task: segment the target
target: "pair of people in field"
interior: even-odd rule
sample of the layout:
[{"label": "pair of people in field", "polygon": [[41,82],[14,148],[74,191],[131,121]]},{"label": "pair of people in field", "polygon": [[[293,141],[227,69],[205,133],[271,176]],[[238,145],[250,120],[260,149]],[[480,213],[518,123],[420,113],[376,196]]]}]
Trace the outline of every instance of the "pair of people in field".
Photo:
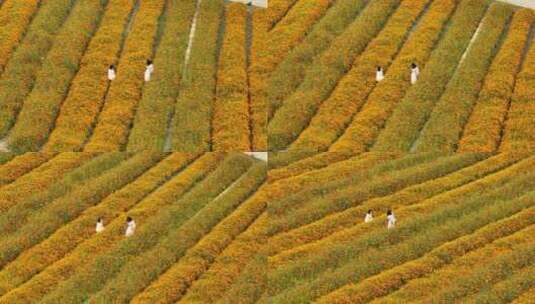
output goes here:
[{"label": "pair of people in field", "polygon": [[[419,67],[414,63],[412,63],[411,66],[411,84],[415,84],[417,82],[420,72]],[[385,78],[383,69],[379,66],[377,67],[376,76],[376,81],[379,82],[381,81]]]},{"label": "pair of people in field", "polygon": [[[136,224],[134,220],[130,217],[127,217],[126,224],[125,236],[127,237],[132,236],[135,232],[136,228]],[[96,227],[96,233],[100,233],[105,230],[104,223],[104,222],[102,218],[98,218],[97,220]]]},{"label": "pair of people in field", "polygon": [[[388,210],[386,215],[387,221],[387,228],[390,229],[395,227],[396,219],[396,218],[392,210]],[[366,214],[364,220],[365,223],[369,223],[373,221],[373,210],[370,209]]]},{"label": "pair of people in field", "polygon": [[[154,72],[154,65],[152,61],[153,60],[147,59],[146,64],[146,68],[144,74],[144,78],[145,82],[146,82],[150,81],[152,73]],[[108,80],[113,81],[116,77],[116,69],[114,65],[110,65],[108,69]]]}]

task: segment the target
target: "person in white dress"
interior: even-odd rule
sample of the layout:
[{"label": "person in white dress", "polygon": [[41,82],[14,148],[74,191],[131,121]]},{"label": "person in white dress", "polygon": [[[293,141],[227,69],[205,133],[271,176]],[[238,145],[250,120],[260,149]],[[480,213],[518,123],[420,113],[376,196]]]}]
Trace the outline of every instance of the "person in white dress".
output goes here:
[{"label": "person in white dress", "polygon": [[378,65],[376,72],[376,81],[379,82],[383,80],[384,78],[384,74],[383,69],[379,66]]},{"label": "person in white dress", "polygon": [[152,60],[148,59],[147,59],[145,72],[144,75],[144,79],[146,82],[150,81],[151,77],[151,73],[152,74],[154,70],[154,66]]},{"label": "person in white dress", "polygon": [[100,233],[100,232],[104,231],[104,226],[103,219],[99,217],[97,220],[96,227],[96,233]]},{"label": "person in white dress", "polygon": [[387,213],[387,228],[390,229],[395,227],[396,219],[394,213],[390,210],[388,210]]},{"label": "person in white dress", "polygon": [[125,232],[125,236],[128,237],[133,235],[135,231],[136,227],[135,221],[130,217],[127,217],[127,227]]},{"label": "person in white dress", "polygon": [[114,65],[110,65],[108,69],[108,80],[113,81],[116,77],[116,70]]},{"label": "person in white dress", "polygon": [[373,219],[373,213],[371,209],[366,213],[364,220],[365,223],[368,223],[372,221]]},{"label": "person in white dress", "polygon": [[411,66],[411,84],[415,84],[417,82],[420,72],[419,67],[414,63],[412,63]]}]

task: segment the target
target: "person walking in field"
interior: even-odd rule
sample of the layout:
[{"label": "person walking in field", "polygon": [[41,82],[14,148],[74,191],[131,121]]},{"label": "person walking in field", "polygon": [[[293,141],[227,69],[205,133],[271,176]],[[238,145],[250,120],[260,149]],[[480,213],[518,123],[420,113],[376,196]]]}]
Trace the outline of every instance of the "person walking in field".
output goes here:
[{"label": "person walking in field", "polygon": [[152,61],[153,60],[147,59],[146,63],[146,67],[144,75],[144,78],[145,82],[146,82],[150,81],[151,77],[151,73],[152,74],[154,70],[154,66]]},{"label": "person walking in field", "polygon": [[412,63],[411,66],[411,84],[415,84],[417,82],[420,72],[419,67],[414,63]]},{"label": "person walking in field", "polygon": [[369,210],[368,210],[365,216],[364,221],[365,223],[369,223],[373,221],[373,214],[371,209]]},{"label": "person walking in field", "polygon": [[396,219],[394,213],[393,214],[392,210],[388,210],[387,213],[387,228],[390,229],[395,227]]},{"label": "person walking in field", "polygon": [[125,232],[125,236],[127,237],[132,236],[135,232],[136,228],[136,224],[134,220],[130,217],[127,217],[127,227]]},{"label": "person walking in field", "polygon": [[379,82],[383,80],[384,78],[384,74],[383,69],[379,66],[378,65],[376,72],[376,81]]},{"label": "person walking in field", "polygon": [[108,80],[113,81],[116,77],[116,70],[114,65],[110,65],[108,69]]},{"label": "person walking in field", "polygon": [[99,217],[97,220],[96,227],[96,233],[100,233],[100,232],[104,231],[104,226],[103,219]]}]

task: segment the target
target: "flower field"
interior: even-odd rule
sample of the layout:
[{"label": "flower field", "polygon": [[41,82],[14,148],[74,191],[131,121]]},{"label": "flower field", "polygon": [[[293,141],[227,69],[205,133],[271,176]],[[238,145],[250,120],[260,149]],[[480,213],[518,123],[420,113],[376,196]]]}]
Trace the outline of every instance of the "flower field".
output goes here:
[{"label": "flower field", "polygon": [[[266,102],[268,121],[268,146],[270,151],[301,151],[362,153],[367,151],[386,152],[425,152],[429,151],[454,152],[511,152],[532,151],[534,141],[528,126],[534,123],[532,73],[535,68],[533,34],[535,15],[533,10],[490,0],[426,0],[330,1],[328,9],[320,14],[322,1],[308,1],[301,0],[292,5],[286,16],[272,26],[266,37],[267,41],[261,69],[267,80],[260,95]],[[410,84],[410,66],[414,61],[422,71],[416,84]],[[375,79],[375,68],[380,65],[385,72],[385,79],[379,83]],[[293,20],[294,13],[302,18]],[[318,2],[315,8],[310,2]]]},{"label": "flower field", "polygon": [[[435,152],[399,155],[370,152],[355,156],[341,155],[334,157],[331,152],[288,160],[288,155],[273,155],[274,160],[282,164],[268,170],[268,181],[275,184],[285,182],[283,187],[277,187],[278,199],[269,202],[268,211],[270,225],[266,234],[267,241],[263,251],[267,256],[268,266],[266,289],[255,303],[507,303],[517,300],[520,304],[535,284],[533,268],[535,260],[535,206],[534,157],[504,153],[500,154],[476,153],[447,154]],[[384,213],[391,208],[397,218],[396,227],[387,230]],[[369,223],[364,223],[364,214],[370,209],[374,210],[374,220]]]},{"label": "flower field", "polygon": [[[243,154],[214,152],[197,154],[175,153],[76,153],[66,152],[57,154],[29,153],[9,158],[1,165],[0,212],[0,303],[81,303],[85,301],[92,303],[157,303],[194,302],[207,303],[205,299],[227,298],[230,303],[243,298],[241,284],[248,278],[258,276],[258,269],[265,269],[265,261],[259,252],[266,223],[265,217],[268,198],[267,170],[266,163]],[[126,216],[132,217],[138,223],[134,236],[126,238],[124,234]],[[96,220],[99,216],[104,219],[105,231],[95,234]],[[217,289],[205,287],[215,285]]]},{"label": "flower field", "polygon": [[[264,23],[269,13],[264,10],[222,0],[209,1],[185,0],[109,0],[96,1],[66,0],[55,1],[47,0],[24,1],[8,0],[0,5],[0,147],[0,151],[21,153],[31,151],[58,152],[80,151],[93,152],[122,151],[179,151],[187,153],[199,153],[211,151],[267,151],[267,144],[265,112],[262,100],[255,95],[254,64],[256,60],[252,50],[267,30]],[[155,70],[149,82],[144,81],[145,60],[150,58],[154,61]],[[106,78],[107,68],[112,64],[116,66],[117,78],[111,82]],[[326,0],[319,12],[329,6]],[[281,9],[287,4],[280,2]]]}]

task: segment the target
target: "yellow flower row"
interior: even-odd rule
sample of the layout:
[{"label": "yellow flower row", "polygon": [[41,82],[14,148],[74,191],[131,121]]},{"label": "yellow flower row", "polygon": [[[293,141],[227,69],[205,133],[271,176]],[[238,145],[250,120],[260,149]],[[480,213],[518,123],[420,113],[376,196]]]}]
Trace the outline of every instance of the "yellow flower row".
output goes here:
[{"label": "yellow flower row", "polygon": [[318,57],[310,68],[306,71],[306,75],[298,89],[289,96],[274,114],[268,125],[268,142],[270,150],[283,150],[292,142],[306,125],[324,99],[328,96],[339,80],[347,71],[356,58],[365,48],[369,42],[384,26],[392,12],[396,10],[400,2],[399,0],[382,0],[380,1],[371,1],[368,5],[346,31],[332,42],[331,46]]},{"label": "yellow flower row", "polygon": [[265,92],[266,75],[257,69],[257,67],[261,61],[261,56],[262,49],[265,49],[268,37],[267,10],[254,10],[251,14],[251,32],[252,38],[249,54],[249,65],[248,69],[249,77],[249,87],[251,116],[252,148],[253,151],[267,151],[267,122]]},{"label": "yellow flower row", "polygon": [[[464,197],[457,201],[450,201],[432,213],[424,212],[420,215],[399,223],[394,232],[384,229],[366,234],[360,238],[332,244],[327,251],[274,270],[269,276],[270,284],[267,290],[274,295],[271,300],[276,302],[282,299],[298,298],[300,303],[308,303],[341,288],[358,282],[387,270],[422,257],[442,245],[464,236],[495,222],[514,215],[523,210],[534,206],[534,193],[528,191],[535,185],[532,172],[516,177],[513,182],[493,189],[480,196]],[[384,223],[373,223],[372,225],[381,225]]]},{"label": "yellow flower row", "polygon": [[[535,222],[532,218],[535,214],[535,208],[531,208],[508,218],[499,221],[486,226],[473,233],[444,244],[432,250],[432,251],[421,257],[361,281],[357,284],[349,284],[321,298],[317,303],[367,303],[371,300],[386,295],[402,286],[407,281],[416,279],[440,270],[445,266],[459,259],[464,259],[469,252],[473,255],[477,255],[482,251],[481,257],[484,258],[487,251],[487,245],[492,247],[494,241],[503,241],[503,238],[514,238],[519,236],[511,233],[523,234],[523,238],[519,238],[521,242],[527,238],[529,234],[522,230]],[[411,301],[416,300],[411,297]]]},{"label": "yellow flower row", "polygon": [[[383,298],[378,299],[372,303],[376,304],[381,303],[397,303],[407,301],[407,299],[418,301],[425,297],[438,292],[443,288],[454,283],[457,278],[462,274],[469,274],[478,266],[485,265],[500,255],[506,254],[515,250],[519,247],[533,239],[528,232],[533,232],[534,227],[529,227],[519,231],[512,230],[510,235],[487,244],[482,248],[478,249],[452,261],[447,265],[439,270],[428,276],[409,281],[405,286]],[[531,208],[510,218],[516,218],[533,211]],[[460,238],[461,241],[465,238]]]},{"label": "yellow flower row", "polygon": [[522,71],[518,74],[508,116],[504,126],[502,142],[499,148],[499,152],[522,152],[535,150],[535,138],[532,131],[532,127],[535,123],[535,104],[532,97],[535,96],[535,64],[535,48],[532,44],[524,59],[523,67]]},{"label": "yellow flower row", "polygon": [[219,68],[217,74],[217,79],[216,98],[214,104],[214,114],[212,119],[213,133],[212,131],[213,151],[251,151],[250,141],[249,108],[247,74],[246,45],[246,28],[247,8],[241,4],[237,3],[233,3],[226,6],[225,17],[226,22],[224,36],[219,57]]},{"label": "yellow flower row", "polygon": [[4,186],[14,181],[25,174],[38,167],[44,163],[50,160],[55,155],[50,153],[44,153],[30,152],[23,154],[16,156],[8,162],[0,166],[0,189]]},{"label": "yellow flower row", "polygon": [[501,135],[501,131],[505,118],[509,102],[513,92],[515,81],[522,59],[524,48],[520,47],[526,44],[531,24],[534,19],[534,15],[532,11],[527,9],[521,9],[515,14],[511,23],[509,31],[487,75],[478,100],[464,129],[463,134],[458,146],[458,152],[479,151],[490,152],[497,151]]},{"label": "yellow flower row", "polygon": [[270,120],[273,114],[282,103],[299,85],[302,81],[308,68],[313,65],[313,60],[329,47],[331,43],[349,27],[366,5],[368,1],[362,0],[346,0],[344,1],[336,1],[319,21],[311,27],[309,33],[304,37],[302,41],[291,50],[277,66],[275,70],[264,80],[265,88],[265,96],[268,108],[268,116]]},{"label": "yellow flower row", "polygon": [[17,44],[19,44],[27,27],[40,4],[40,0],[25,1],[11,0],[6,0],[2,5],[2,10],[0,10],[0,41],[3,41],[0,45],[0,76],[4,68]]},{"label": "yellow flower row", "polygon": [[12,126],[27,94],[31,92],[36,75],[42,66],[43,59],[52,46],[57,33],[60,29],[73,7],[75,0],[58,0],[56,1],[43,1],[36,14],[26,31],[25,37],[17,47],[4,69],[0,82],[0,137],[5,137]]},{"label": "yellow flower row", "polygon": [[[192,253],[198,250],[205,243],[207,239],[211,239],[211,246],[220,246],[225,247],[259,215],[254,213],[244,214],[242,210],[253,211],[244,200],[257,189],[264,180],[266,175],[265,164],[258,163],[250,168],[225,193],[209,203],[195,215],[177,229],[169,234],[166,238],[150,250],[137,257],[129,263],[129,268],[123,270],[98,293],[93,297],[93,301],[108,300],[121,302],[135,298],[147,296],[157,298],[159,303],[175,301],[168,296],[163,296],[159,291],[151,295],[149,291],[154,282],[164,281],[170,271],[180,265],[184,265]],[[179,294],[191,285],[191,279],[201,276],[197,275],[188,275],[167,281],[167,289],[172,289]],[[211,259],[206,256],[209,252],[203,250],[197,258],[202,259],[208,259],[208,263],[214,259],[221,250],[214,252]],[[137,272],[141,269],[151,269],[150,274]],[[194,269],[195,263],[186,263],[188,269]],[[155,302],[153,300],[144,299],[145,303]],[[190,280],[189,283],[184,283],[183,280]],[[244,222],[243,216],[249,221]],[[239,228],[234,228],[235,224]],[[225,229],[220,228],[222,225]]]},{"label": "yellow flower row", "polygon": [[[352,112],[347,114],[345,118],[335,115],[336,111],[342,111],[344,107],[340,109],[332,110],[334,119],[338,123],[333,125],[333,133],[323,141],[315,144],[321,149],[325,149],[335,142],[328,151],[351,151],[355,153],[367,150],[368,146],[375,138],[396,105],[403,97],[410,87],[410,65],[415,62],[420,69],[424,68],[435,46],[446,26],[459,2],[454,0],[436,1],[430,4],[428,11],[422,17],[412,33],[408,36],[405,44],[389,68],[386,64],[379,52],[384,41],[378,46],[379,50],[369,55],[371,62],[365,65],[366,69],[359,72],[364,79],[363,85],[375,81],[375,68],[373,64],[381,66],[386,70],[386,78],[377,84],[369,96],[354,91],[342,92],[344,99],[352,100],[356,99],[359,106],[364,103],[361,110],[356,113],[352,121],[350,117]],[[387,34],[387,46],[389,38]],[[361,60],[361,64],[366,63]],[[347,126],[346,130],[342,129]]]},{"label": "yellow flower row", "polygon": [[[160,17],[163,13],[165,1],[157,0],[145,0],[139,2],[139,9],[124,43],[123,49],[117,67],[117,78],[110,84],[101,113],[97,115],[96,125],[84,151],[112,151],[124,148],[135,113],[144,85],[143,75],[146,65],[146,59],[153,57],[154,45],[157,41],[159,21]],[[155,66],[155,74],[159,69],[166,68]],[[85,131],[90,130],[90,125],[85,125]],[[90,122],[96,117],[92,116]]]},{"label": "yellow flower row", "polygon": [[[0,299],[0,304],[4,299],[6,303],[20,299],[31,302],[37,301],[56,288],[57,285],[75,275],[82,266],[94,260],[98,255],[108,252],[113,249],[122,238],[124,231],[124,221],[126,216],[121,210],[115,220],[108,224],[106,230],[98,235],[84,241],[66,256],[48,267],[17,288],[12,290]],[[175,202],[198,182],[219,165],[225,155],[221,153],[211,153],[202,156],[165,184],[152,193],[128,212],[137,222],[138,230],[142,229],[148,219]]]},{"label": "yellow flower row", "polygon": [[[62,153],[25,175],[19,178],[12,183],[1,188],[0,193],[0,209],[3,213],[11,207],[35,194],[39,191],[43,190],[61,178],[63,174],[79,166],[88,159],[95,155],[90,154],[80,155],[72,153]],[[48,160],[51,156],[51,154],[39,156]]]},{"label": "yellow flower row", "polygon": [[184,62],[192,21],[196,7],[196,1],[186,0],[174,0],[167,4],[165,11],[166,16],[165,29],[158,45],[159,51],[155,53],[154,62],[155,70],[150,82],[146,83],[143,89],[143,94],[138,107],[128,141],[127,151],[163,151],[166,143],[167,131],[179,92],[182,88]]},{"label": "yellow flower row", "polygon": [[80,151],[97,113],[103,102],[108,86],[106,71],[110,64],[115,64],[120,53],[123,31],[134,6],[135,0],[110,0],[108,4],[98,30],[91,41],[77,73],[70,85],[69,92],[62,105],[47,142],[42,149],[46,151]]},{"label": "yellow flower row", "polygon": [[438,151],[455,152],[456,148],[464,127],[480,91],[484,80],[505,31],[514,12],[514,7],[508,4],[496,3],[489,10],[488,17],[481,27],[480,31],[467,51],[464,59],[460,62],[457,70],[444,93],[433,108],[428,119],[417,140],[416,152],[434,150]]},{"label": "yellow flower row", "polygon": [[[83,214],[58,230],[42,242],[25,251],[15,260],[9,264],[0,271],[0,293],[4,294],[28,280],[33,276],[66,255],[82,242],[94,235],[94,227],[96,219],[100,217],[104,219],[106,226],[113,225],[120,213],[128,211],[142,199],[157,188],[174,174],[188,164],[195,157],[192,155],[175,153],[164,159],[131,183],[110,195],[96,205],[85,210]],[[54,254],[50,254],[50,248],[55,248]],[[87,181],[85,185],[91,185],[92,181]]]},{"label": "yellow flower row", "polygon": [[[96,257],[91,263],[86,263],[81,269],[58,288],[49,294],[43,299],[43,303],[76,303],[82,301],[92,295],[91,301],[100,302],[98,292],[105,289],[108,284],[113,284],[112,278],[121,277],[123,266],[133,261],[135,257],[151,252],[177,232],[186,222],[217,197],[244,173],[252,165],[252,159],[242,154],[231,154],[209,176],[177,201],[166,208],[162,209],[154,216],[147,220],[145,225],[137,228],[134,235],[122,241],[109,251]],[[158,252],[159,256],[164,257],[163,252]],[[101,265],[107,265],[107,267],[98,267]],[[126,290],[128,286],[121,286]],[[172,245],[177,245],[174,241]]]},{"label": "yellow flower row", "polygon": [[[395,109],[391,108],[385,112],[379,110],[370,111],[364,118],[367,122],[364,131],[351,130],[359,128],[357,124],[348,128],[345,135],[340,138],[339,142],[343,143],[346,136],[352,137],[354,143],[357,139],[361,144],[344,145],[338,148],[336,143],[330,150],[351,149],[355,146],[360,150],[373,145],[372,151],[409,151],[427,117],[429,113],[446,88],[458,65],[464,52],[477,28],[483,18],[483,27],[487,29],[492,27],[492,19],[490,14],[484,18],[490,0],[466,0],[461,2],[451,20],[449,27],[432,53],[416,84],[412,86],[397,104]],[[493,6],[492,12],[500,6]],[[378,120],[378,125],[372,122]]]},{"label": "yellow flower row", "polygon": [[[260,253],[265,244],[266,238],[266,229],[269,225],[269,220],[265,212],[253,222],[246,231],[241,234],[217,256],[215,260],[207,271],[196,281],[192,284],[187,292],[180,301],[184,303],[213,303],[222,297],[239,277],[248,264]],[[255,198],[264,204],[268,203],[265,199],[265,194]]]},{"label": "yellow flower row", "polygon": [[[483,159],[484,155],[470,154],[461,154],[452,156],[414,164],[411,155],[405,159],[395,160],[392,164],[386,163],[385,166],[378,166],[377,171],[384,174],[375,174],[359,183],[350,185],[323,196],[316,196],[308,199],[306,204],[297,209],[292,209],[271,221],[272,229],[279,233],[285,231],[319,220],[324,217],[358,205],[367,200],[380,196],[396,192],[412,184],[418,184],[444,175],[448,173],[452,172]],[[419,158],[414,158],[415,162]]]},{"label": "yellow flower row", "polygon": [[[50,129],[53,128],[54,122],[62,102],[68,92],[70,83],[80,67],[81,58],[86,56],[86,48],[93,34],[97,27],[106,2],[98,1],[90,1],[88,2],[78,2],[74,7],[69,17],[54,39],[54,44],[43,61],[41,69],[37,74],[32,90],[25,100],[16,122],[9,134],[8,143],[12,150],[20,153],[28,151],[38,151],[48,136]],[[103,22],[108,21],[105,15]]]},{"label": "yellow flower row", "polygon": [[[162,157],[161,155],[145,154],[139,154],[123,162],[119,165],[93,180],[61,197],[49,203],[35,214],[30,217],[25,225],[21,227],[11,234],[2,239],[0,243],[0,265],[4,266],[15,258],[26,249],[45,239],[57,229],[77,217],[85,210],[90,207],[97,204],[104,198],[112,193],[118,188],[122,187],[130,182],[149,168]],[[62,172],[58,170],[54,170],[55,172],[48,174],[61,174]],[[90,154],[84,153],[83,155],[75,154],[79,158]],[[39,184],[32,183],[33,189]],[[47,175],[47,180],[52,179]],[[28,238],[29,234],[33,237]]]},{"label": "yellow flower row", "polygon": [[214,92],[216,85],[217,57],[218,46],[217,45],[219,29],[223,26],[222,21],[225,4],[222,0],[216,1],[202,1],[199,10],[195,38],[191,47],[189,63],[184,76],[180,84],[180,91],[176,103],[176,108],[174,112],[174,121],[171,127],[171,149],[175,151],[202,152],[211,150],[211,123],[213,108]]},{"label": "yellow flower row", "polygon": [[[429,180],[423,183],[410,186],[402,190],[385,197],[374,198],[359,205],[323,218],[320,220],[287,232],[276,235],[270,239],[271,255],[275,255],[271,261],[281,263],[299,256],[303,256],[313,252],[325,241],[338,240],[342,237],[348,237],[360,232],[367,226],[354,226],[363,222],[363,215],[370,209],[375,210],[376,217],[382,215],[386,209],[393,208],[398,213],[400,208],[405,209],[409,206],[424,202],[429,205],[437,206],[448,201],[457,199],[475,190],[505,181],[512,176],[521,172],[526,172],[528,164],[523,163],[518,166],[506,168],[518,161],[518,157],[512,157],[508,155],[499,155],[474,164],[444,176]],[[355,227],[355,230],[344,230]]]}]

